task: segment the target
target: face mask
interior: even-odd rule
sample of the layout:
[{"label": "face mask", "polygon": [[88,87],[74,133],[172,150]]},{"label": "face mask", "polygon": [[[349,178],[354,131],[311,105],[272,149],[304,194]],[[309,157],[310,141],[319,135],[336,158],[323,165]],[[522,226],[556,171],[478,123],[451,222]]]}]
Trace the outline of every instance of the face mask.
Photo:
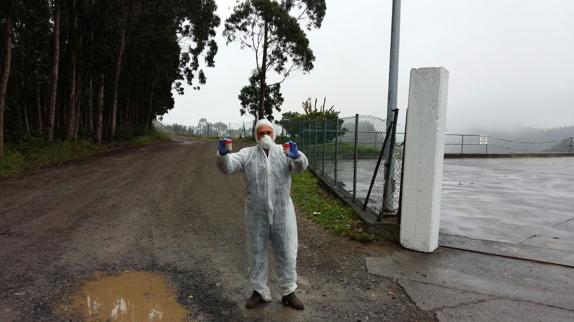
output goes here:
[{"label": "face mask", "polygon": [[259,143],[263,149],[269,150],[272,146],[274,142],[272,138],[270,136],[266,135],[265,135],[259,139]]}]

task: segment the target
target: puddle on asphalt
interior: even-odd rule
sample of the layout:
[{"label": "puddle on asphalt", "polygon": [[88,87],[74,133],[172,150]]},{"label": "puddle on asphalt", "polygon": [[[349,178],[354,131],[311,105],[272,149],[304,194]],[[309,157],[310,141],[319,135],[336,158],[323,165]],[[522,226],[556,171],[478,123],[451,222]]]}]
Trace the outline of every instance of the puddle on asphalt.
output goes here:
[{"label": "puddle on asphalt", "polygon": [[175,290],[169,287],[166,278],[158,274],[146,272],[127,272],[117,275],[111,276],[96,274],[82,285],[81,289],[71,297],[70,302],[59,307],[62,313],[71,313],[80,314],[85,321],[107,321],[120,322],[145,321],[149,322],[162,321],[185,321],[189,312],[178,303]]}]

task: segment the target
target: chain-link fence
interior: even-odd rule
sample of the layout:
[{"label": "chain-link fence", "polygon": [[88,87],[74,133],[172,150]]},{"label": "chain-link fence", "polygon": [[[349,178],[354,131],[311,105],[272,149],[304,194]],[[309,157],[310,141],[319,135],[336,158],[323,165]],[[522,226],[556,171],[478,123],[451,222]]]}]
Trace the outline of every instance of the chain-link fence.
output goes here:
[{"label": "chain-link fence", "polygon": [[[381,219],[383,214],[392,215],[398,213],[400,204],[400,189],[404,135],[395,132],[395,126],[386,129],[386,122],[382,119],[370,116],[362,116],[356,115],[355,117],[339,118],[322,118],[282,122],[287,138],[297,142],[301,150],[305,153],[309,160],[311,170],[336,192],[343,196],[345,200]],[[387,180],[390,184],[385,188]]]},{"label": "chain-link fence", "polygon": [[[404,139],[404,133],[396,133],[396,120],[392,121],[393,126],[387,128],[386,121],[378,117],[357,115],[343,118],[333,117],[308,119],[292,121],[281,121],[274,125],[277,135],[276,144],[289,140],[295,141],[308,158],[311,170],[317,175],[332,189],[357,209],[362,210],[376,219],[382,219],[382,215],[395,215],[399,213]],[[252,137],[253,122],[236,123],[210,122],[204,121],[195,126],[187,126],[176,124],[165,125],[174,134],[197,137],[226,137],[237,138]]]}]

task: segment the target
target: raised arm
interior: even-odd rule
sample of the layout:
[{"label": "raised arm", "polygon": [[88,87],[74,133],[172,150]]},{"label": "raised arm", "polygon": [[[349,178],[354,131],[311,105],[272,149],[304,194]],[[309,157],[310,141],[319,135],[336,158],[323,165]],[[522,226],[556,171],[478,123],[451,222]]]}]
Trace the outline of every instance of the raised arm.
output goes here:
[{"label": "raised arm", "polygon": [[306,170],[308,166],[308,160],[304,153],[303,154],[300,150],[299,153],[299,158],[295,159],[291,159],[289,165],[290,163],[290,171],[294,173],[298,173],[302,172]]},{"label": "raised arm", "polygon": [[243,170],[244,165],[247,158],[248,150],[244,148],[239,151],[240,152],[234,153],[226,153],[225,155],[221,155],[219,151],[217,152],[216,163],[219,170],[226,174],[231,174]]},{"label": "raised arm", "polygon": [[298,150],[297,144],[295,142],[289,141],[290,148],[289,150],[288,157],[290,158],[289,165],[290,172],[299,173],[305,171],[308,165],[308,160],[302,152]]}]

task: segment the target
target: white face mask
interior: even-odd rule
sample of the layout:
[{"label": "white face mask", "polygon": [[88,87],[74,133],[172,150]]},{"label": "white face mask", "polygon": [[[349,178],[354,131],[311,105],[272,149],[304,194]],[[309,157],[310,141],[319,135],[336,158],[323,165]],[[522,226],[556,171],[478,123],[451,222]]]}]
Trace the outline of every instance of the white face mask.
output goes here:
[{"label": "white face mask", "polygon": [[265,135],[259,139],[259,143],[263,149],[270,150],[273,145],[274,141],[273,140],[270,136],[266,135]]}]

